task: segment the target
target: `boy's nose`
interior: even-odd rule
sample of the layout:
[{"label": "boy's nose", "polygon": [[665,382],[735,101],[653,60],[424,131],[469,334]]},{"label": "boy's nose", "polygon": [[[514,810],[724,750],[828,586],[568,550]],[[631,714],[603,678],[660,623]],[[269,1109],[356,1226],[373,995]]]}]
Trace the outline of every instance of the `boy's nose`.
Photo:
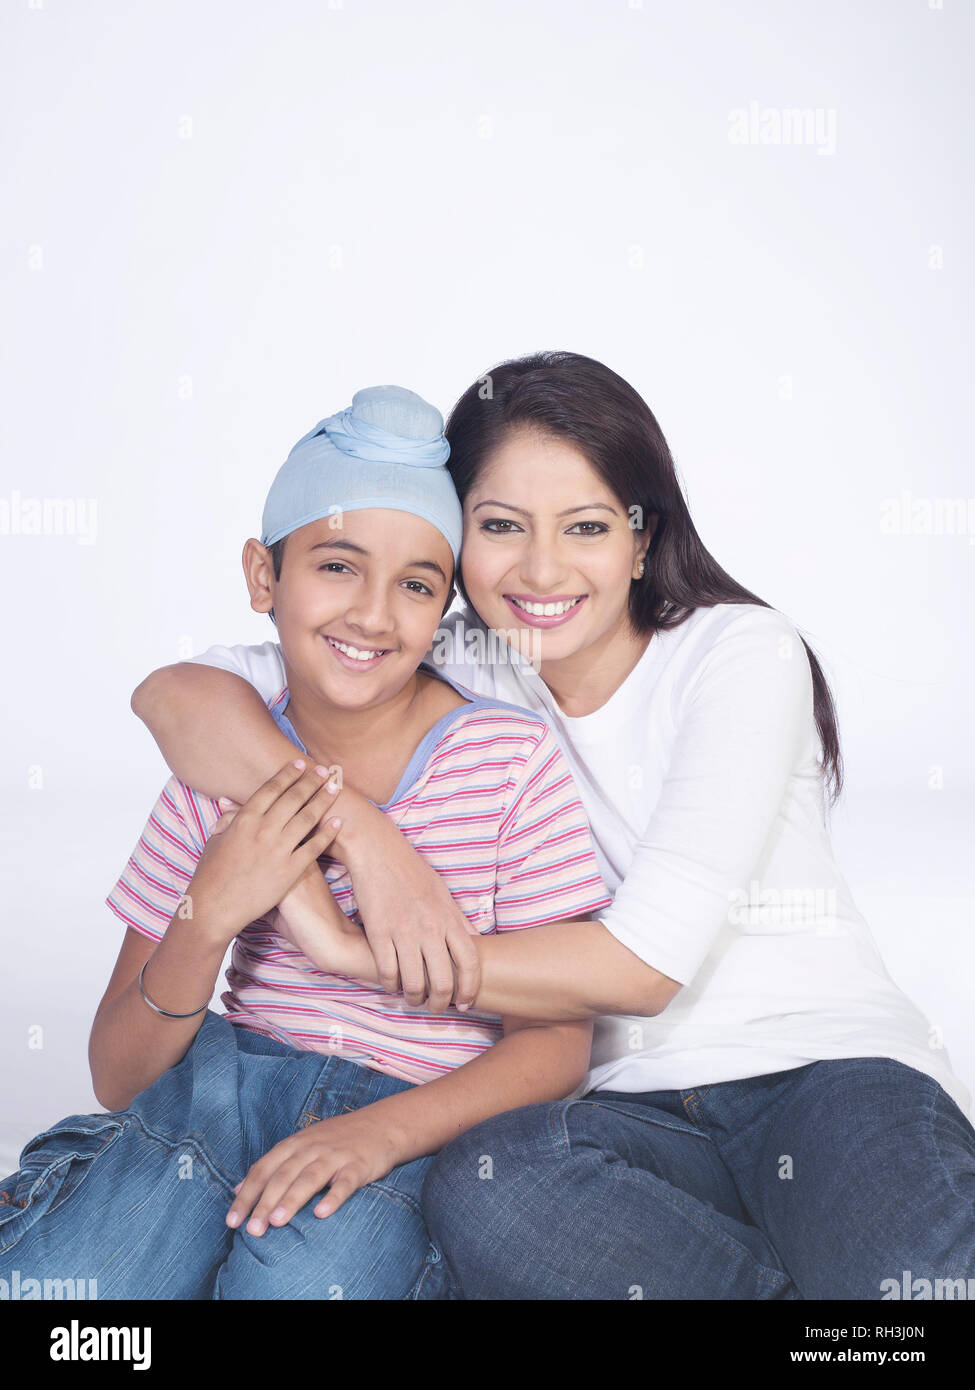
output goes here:
[{"label": "boy's nose", "polygon": [[[348,609],[345,614],[344,620],[349,630],[372,640],[376,646],[384,644],[377,639],[391,639],[393,635],[393,622],[387,605],[379,599],[372,602],[361,602]],[[388,640],[386,645],[392,645]]]}]

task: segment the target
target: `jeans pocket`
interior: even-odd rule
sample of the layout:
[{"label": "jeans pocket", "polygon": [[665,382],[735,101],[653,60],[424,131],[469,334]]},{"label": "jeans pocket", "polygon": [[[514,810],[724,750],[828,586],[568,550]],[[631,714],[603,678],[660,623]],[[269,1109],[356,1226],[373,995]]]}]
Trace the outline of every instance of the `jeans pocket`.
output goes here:
[{"label": "jeans pocket", "polygon": [[71,1115],[30,1140],[21,1153],[19,1170],[6,1179],[0,1193],[0,1254],[10,1248],[39,1218],[55,1209],[75,1191],[89,1171],[92,1161],[109,1148],[124,1131],[125,1122],[109,1114]]}]

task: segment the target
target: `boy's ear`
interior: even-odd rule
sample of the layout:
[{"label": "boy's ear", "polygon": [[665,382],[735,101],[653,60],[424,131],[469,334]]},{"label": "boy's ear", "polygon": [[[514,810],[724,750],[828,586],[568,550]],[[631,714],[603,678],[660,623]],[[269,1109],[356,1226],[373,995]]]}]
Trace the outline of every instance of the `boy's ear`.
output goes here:
[{"label": "boy's ear", "polygon": [[242,564],[250,598],[250,605],[255,612],[271,614],[273,602],[273,566],[269,550],[253,537],[245,542],[242,554]]}]

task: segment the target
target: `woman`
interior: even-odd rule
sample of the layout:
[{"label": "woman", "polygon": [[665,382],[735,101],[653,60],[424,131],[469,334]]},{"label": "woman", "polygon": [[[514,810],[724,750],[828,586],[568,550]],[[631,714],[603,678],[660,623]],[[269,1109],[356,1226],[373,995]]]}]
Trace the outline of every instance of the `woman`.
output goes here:
[{"label": "woman", "polygon": [[[425,962],[434,998],[446,944],[457,970],[456,1003],[541,1019],[599,1016],[589,1076],[575,1099],[510,1112],[476,1127],[441,1151],[424,1184],[424,1211],[463,1298],[882,1298],[887,1280],[964,1278],[975,1272],[975,1132],[965,1113],[971,1101],[915,1008],[890,979],[833,859],[825,823],[826,796],[839,794],[842,771],[833,701],[818,662],[788,620],[730,579],[703,547],[685,507],[668,447],[651,411],[629,384],[598,362],[570,353],[546,353],[503,364],[466,390],[447,422],[451,472],[464,507],[463,592],[475,613],[462,614],[435,655],[470,688],[543,712],[567,753],[590,818],[602,873],[616,899],[600,919],[496,938],[461,939],[459,911],[437,878],[377,815],[375,860],[357,895],[379,977],[388,987],[407,976],[417,997]],[[200,661],[157,672],[132,699],[180,777],[239,800],[281,762],[282,747],[258,693],[213,665],[246,674],[268,699],[280,679],[276,647],[212,649]],[[215,683],[220,685],[221,725],[206,716]],[[503,630],[510,642],[491,652],[490,631]]]}]

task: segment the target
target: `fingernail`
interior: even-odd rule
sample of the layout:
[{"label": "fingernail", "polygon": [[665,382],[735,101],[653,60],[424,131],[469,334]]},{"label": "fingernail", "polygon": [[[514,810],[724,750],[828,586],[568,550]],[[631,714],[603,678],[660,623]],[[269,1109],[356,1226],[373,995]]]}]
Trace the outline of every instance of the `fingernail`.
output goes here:
[{"label": "fingernail", "polygon": [[470,1003],[458,1003],[456,1006],[457,1010],[461,1012],[468,1011],[470,1007]]},{"label": "fingernail", "polygon": [[328,767],[320,766],[316,766],[315,770],[319,775],[326,778],[329,774],[330,769]]},{"label": "fingernail", "polygon": [[294,761],[293,766],[299,770],[303,770],[305,767],[305,762],[299,759]]},{"label": "fingernail", "polygon": [[339,786],[333,779],[326,784],[326,789],[331,793],[337,793],[339,790]]},{"label": "fingernail", "polygon": [[226,1224],[233,1228],[235,1228],[240,1225],[241,1217],[238,1212],[230,1211],[226,1219]]},{"label": "fingernail", "polygon": [[256,1218],[252,1218],[247,1227],[247,1231],[254,1236],[260,1236],[264,1233],[265,1227],[263,1221]]},{"label": "fingernail", "polygon": [[272,1222],[278,1221],[286,1218],[287,1214],[286,1209],[280,1206],[271,1211],[269,1220]]}]

